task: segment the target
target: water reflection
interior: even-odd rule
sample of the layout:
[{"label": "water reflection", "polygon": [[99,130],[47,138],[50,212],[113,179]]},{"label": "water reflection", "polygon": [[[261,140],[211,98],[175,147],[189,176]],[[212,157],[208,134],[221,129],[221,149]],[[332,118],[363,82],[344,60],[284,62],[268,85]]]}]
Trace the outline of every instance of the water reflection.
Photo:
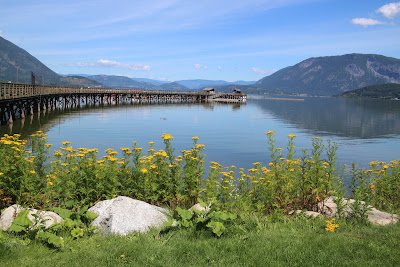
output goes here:
[{"label": "water reflection", "polygon": [[[152,106],[171,108],[176,107],[198,107],[207,110],[213,111],[215,107],[224,106],[231,106],[233,111],[239,110],[242,105],[246,103],[238,104],[233,104],[214,102],[208,102],[206,103],[137,103],[133,104],[127,103],[122,103],[118,105],[112,104],[81,105],[75,107],[64,109],[60,108],[39,112],[22,119],[15,120],[13,124],[3,125],[0,128],[0,136],[7,134],[11,135],[16,134],[20,134],[22,139],[28,139],[29,136],[35,132],[40,130],[46,132],[56,126],[61,124],[66,121],[83,116],[86,114],[95,113],[100,111],[103,114],[110,110],[117,112],[128,109],[146,109]],[[159,118],[163,120],[167,118]]]},{"label": "water reflection", "polygon": [[385,138],[400,134],[400,101],[379,100],[346,99],[332,98],[305,98],[304,101],[294,101],[254,99],[250,101],[286,124],[291,124],[293,127],[306,130],[317,136],[332,135],[351,138],[352,139],[362,139]]}]

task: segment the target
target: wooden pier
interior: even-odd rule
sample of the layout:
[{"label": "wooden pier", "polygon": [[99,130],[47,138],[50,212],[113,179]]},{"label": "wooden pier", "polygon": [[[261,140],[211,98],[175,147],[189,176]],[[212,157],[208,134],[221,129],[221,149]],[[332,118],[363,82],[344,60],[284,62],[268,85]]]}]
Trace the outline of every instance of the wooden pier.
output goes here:
[{"label": "wooden pier", "polygon": [[86,105],[107,104],[112,104],[116,105],[122,103],[192,103],[218,101],[220,102],[239,103],[246,102],[247,94],[235,93],[193,92],[189,91],[159,91],[143,90],[121,89],[64,87],[64,86],[35,85],[15,83],[0,83],[0,124],[12,123],[16,119],[24,118],[37,112],[62,108],[78,107]]}]

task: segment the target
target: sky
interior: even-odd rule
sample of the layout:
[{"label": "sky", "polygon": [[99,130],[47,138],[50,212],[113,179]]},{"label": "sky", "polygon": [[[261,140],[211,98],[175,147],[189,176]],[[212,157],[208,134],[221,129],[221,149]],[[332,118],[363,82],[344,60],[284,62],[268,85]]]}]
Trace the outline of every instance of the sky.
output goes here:
[{"label": "sky", "polygon": [[235,81],[239,80],[256,81],[285,67],[294,65],[310,57],[331,56],[352,53],[379,54],[390,57],[400,58],[400,2],[377,0],[196,0],[79,0],[0,0],[0,35],[27,51],[57,73],[62,74],[92,74],[122,75],[134,78],[148,78],[169,81],[192,79],[202,79]]}]

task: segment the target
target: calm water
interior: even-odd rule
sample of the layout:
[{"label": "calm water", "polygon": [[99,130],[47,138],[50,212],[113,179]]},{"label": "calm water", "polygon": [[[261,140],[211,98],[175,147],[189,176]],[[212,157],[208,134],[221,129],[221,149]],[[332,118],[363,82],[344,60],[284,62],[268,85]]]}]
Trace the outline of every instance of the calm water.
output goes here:
[{"label": "calm water", "polygon": [[147,148],[148,141],[156,141],[156,149],[164,148],[160,136],[164,133],[168,133],[175,137],[173,144],[177,151],[191,148],[193,136],[199,136],[199,143],[206,145],[206,162],[216,161],[225,166],[235,165],[239,167],[251,168],[253,162],[259,161],[265,164],[269,161],[266,132],[270,130],[276,130],[276,140],[279,147],[287,147],[287,134],[296,134],[296,145],[297,155],[301,156],[301,149],[311,147],[311,137],[319,137],[337,142],[339,146],[338,154],[340,163],[356,162],[359,167],[366,167],[369,162],[374,160],[385,161],[400,159],[400,101],[339,99],[333,98],[306,98],[302,101],[258,99],[249,99],[246,105],[214,104],[126,105],[76,109],[37,114],[22,121],[17,121],[12,125],[1,126],[0,134],[20,133],[25,138],[34,131],[42,130],[48,134],[49,143],[54,144],[53,149],[58,149],[63,141],[71,141],[74,147],[98,148],[103,156],[106,148],[132,147],[132,141],[137,141],[141,146]]}]

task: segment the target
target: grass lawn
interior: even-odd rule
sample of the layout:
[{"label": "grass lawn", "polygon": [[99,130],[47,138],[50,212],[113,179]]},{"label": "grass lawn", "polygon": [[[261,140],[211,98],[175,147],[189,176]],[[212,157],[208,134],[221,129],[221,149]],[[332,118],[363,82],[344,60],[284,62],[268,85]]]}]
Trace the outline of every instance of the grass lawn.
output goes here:
[{"label": "grass lawn", "polygon": [[272,218],[261,221],[256,217],[245,220],[242,224],[234,226],[220,238],[213,237],[209,232],[184,229],[162,233],[153,230],[148,234],[133,234],[123,237],[113,235],[105,237],[99,234],[77,240],[67,239],[65,247],[59,250],[49,248],[37,242],[14,237],[4,233],[0,235],[0,266],[123,266],[206,266],[210,265],[219,266],[397,266],[400,262],[400,229],[399,225],[383,226],[366,225],[342,220],[338,220],[339,227],[334,233],[325,231],[325,221],[321,219],[298,219],[272,222]]}]

